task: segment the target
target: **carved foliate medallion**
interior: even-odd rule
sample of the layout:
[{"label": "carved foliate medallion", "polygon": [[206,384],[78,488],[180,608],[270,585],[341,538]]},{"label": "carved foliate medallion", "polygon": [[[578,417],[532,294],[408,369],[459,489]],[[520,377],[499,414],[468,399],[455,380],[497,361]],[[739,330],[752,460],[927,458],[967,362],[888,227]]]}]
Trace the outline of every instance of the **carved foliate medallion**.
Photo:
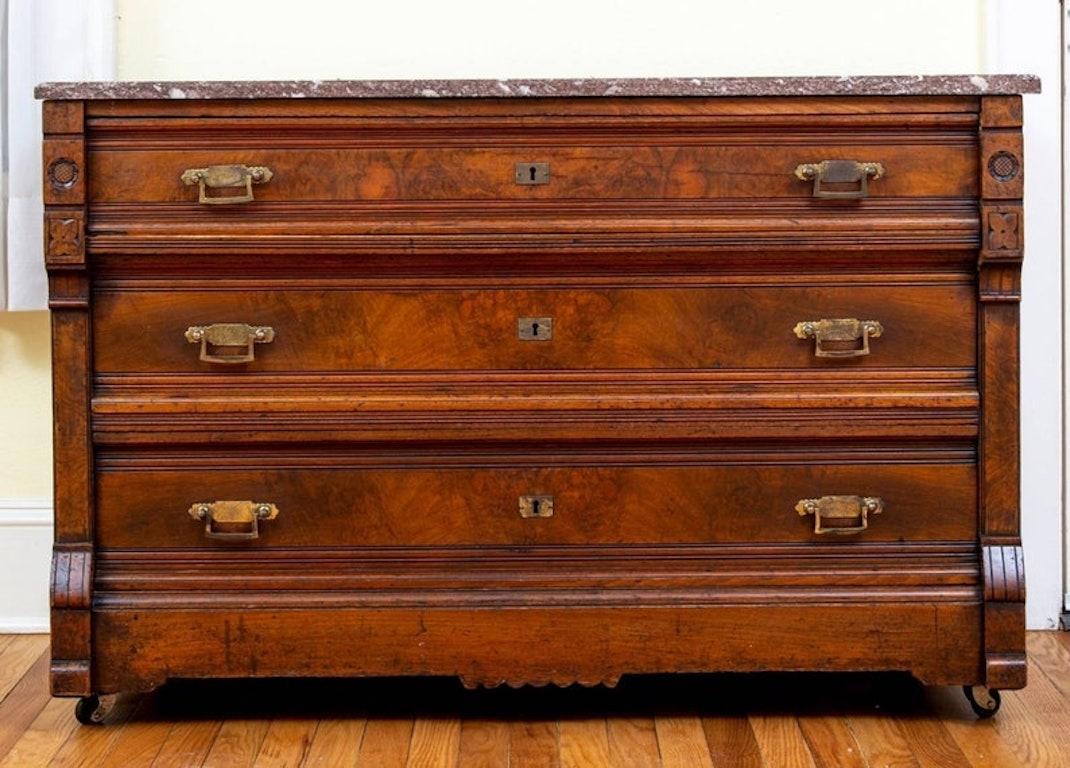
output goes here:
[{"label": "carved foliate medallion", "polygon": [[1019,214],[1014,211],[990,211],[987,220],[987,246],[989,250],[1015,250],[1019,248]]},{"label": "carved foliate medallion", "polygon": [[69,216],[51,214],[46,217],[46,253],[47,261],[51,264],[80,264],[84,262],[84,250],[83,225],[81,216]]}]

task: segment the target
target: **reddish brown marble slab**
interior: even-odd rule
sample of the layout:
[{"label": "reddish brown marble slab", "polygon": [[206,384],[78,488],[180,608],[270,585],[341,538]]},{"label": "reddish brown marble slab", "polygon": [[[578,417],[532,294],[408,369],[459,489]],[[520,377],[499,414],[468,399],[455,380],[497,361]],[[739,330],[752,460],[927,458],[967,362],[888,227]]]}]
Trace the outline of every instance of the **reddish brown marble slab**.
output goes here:
[{"label": "reddish brown marble slab", "polygon": [[43,83],[34,90],[39,99],[216,99],[257,98],[465,98],[622,97],[842,96],[899,96],[979,95],[1039,93],[1041,80],[1033,75],[996,75],[965,75],[816,77],[568,79],[501,80],[351,80],[259,81],[205,81],[145,82],[124,81]]}]

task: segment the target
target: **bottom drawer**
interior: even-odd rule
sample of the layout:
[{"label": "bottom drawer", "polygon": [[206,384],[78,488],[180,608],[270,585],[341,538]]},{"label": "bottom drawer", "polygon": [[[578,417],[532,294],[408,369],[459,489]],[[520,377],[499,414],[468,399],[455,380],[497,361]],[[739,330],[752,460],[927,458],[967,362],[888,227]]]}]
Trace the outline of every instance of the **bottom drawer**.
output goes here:
[{"label": "bottom drawer", "polygon": [[[236,547],[418,547],[688,544],[833,542],[970,541],[976,537],[976,471],[973,459],[932,452],[926,456],[840,455],[852,463],[821,463],[818,456],[780,454],[762,457],[696,453],[651,456],[632,453],[536,456],[338,454],[295,457],[104,458],[98,471],[96,543],[104,549]],[[854,535],[816,531],[847,527]],[[244,505],[216,504],[230,501],[250,502]],[[257,504],[264,518],[255,522]]]}]

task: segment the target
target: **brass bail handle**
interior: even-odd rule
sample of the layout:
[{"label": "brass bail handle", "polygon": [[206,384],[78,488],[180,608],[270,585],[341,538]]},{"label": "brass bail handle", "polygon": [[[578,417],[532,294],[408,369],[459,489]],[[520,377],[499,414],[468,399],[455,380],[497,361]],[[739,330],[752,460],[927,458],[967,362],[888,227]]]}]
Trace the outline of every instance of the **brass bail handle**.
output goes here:
[{"label": "brass bail handle", "polygon": [[[182,182],[188,186],[199,185],[199,204],[211,205],[236,204],[254,201],[253,185],[268,183],[275,174],[266,166],[248,166],[236,164],[186,169],[181,175]],[[244,194],[222,195],[208,195],[207,189],[243,188]]]},{"label": "brass bail handle", "polygon": [[259,537],[259,522],[276,519],[280,510],[272,503],[245,501],[215,501],[194,503],[188,511],[192,519],[204,521],[205,537],[224,540],[251,540]]},{"label": "brass bail handle", "polygon": [[[883,165],[877,162],[864,162],[849,160],[825,160],[820,162],[801,164],[796,167],[794,174],[800,180],[813,182],[813,197],[828,199],[860,199],[868,196],[868,182],[870,178],[876,180],[881,178],[885,172]],[[827,189],[828,184],[839,185],[857,184],[855,189]]]},{"label": "brass bail handle", "polygon": [[[199,360],[217,364],[236,364],[250,362],[255,359],[254,345],[270,343],[275,339],[275,330],[270,326],[259,326],[237,323],[225,323],[202,326],[189,326],[184,335],[189,343],[200,344]],[[218,347],[240,347],[244,350],[236,354],[221,354],[210,350]]]},{"label": "brass bail handle", "polygon": [[[869,516],[883,513],[884,501],[878,497],[869,497],[842,495],[798,500],[795,508],[800,516],[812,515],[814,519],[814,534],[825,534],[847,535],[861,533],[868,528]],[[833,525],[827,525],[827,521],[834,521]]]},{"label": "brass bail handle", "polygon": [[[870,338],[880,337],[883,333],[883,325],[877,320],[860,320],[852,318],[801,321],[795,325],[793,331],[799,339],[815,339],[815,356],[822,358],[851,358],[870,355]],[[845,347],[835,346],[840,343],[850,343],[854,346]]]}]

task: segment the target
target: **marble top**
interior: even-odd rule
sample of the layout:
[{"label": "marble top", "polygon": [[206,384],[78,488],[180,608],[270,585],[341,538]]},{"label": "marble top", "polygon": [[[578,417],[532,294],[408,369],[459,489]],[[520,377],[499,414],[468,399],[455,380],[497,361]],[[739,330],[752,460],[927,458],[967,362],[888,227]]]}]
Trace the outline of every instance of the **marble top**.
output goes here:
[{"label": "marble top", "polygon": [[294,81],[119,81],[42,83],[34,91],[38,99],[241,99],[264,98],[522,98],[573,97],[722,97],[745,96],[924,96],[1040,93],[1040,79],[1032,75],[993,74],[977,75],[772,77],[486,80],[316,80]]}]

